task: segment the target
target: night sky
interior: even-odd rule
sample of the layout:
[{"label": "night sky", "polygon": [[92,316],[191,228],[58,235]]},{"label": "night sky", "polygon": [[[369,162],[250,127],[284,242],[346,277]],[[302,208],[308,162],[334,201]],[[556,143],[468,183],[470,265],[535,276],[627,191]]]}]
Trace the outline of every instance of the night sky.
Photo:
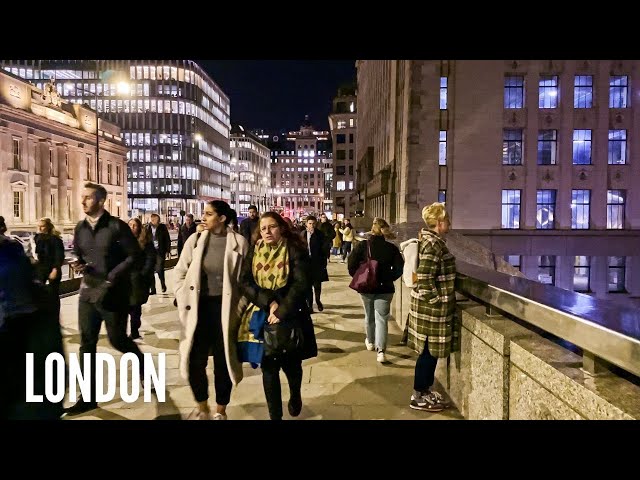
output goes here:
[{"label": "night sky", "polygon": [[328,117],[333,99],[337,93],[339,85],[355,82],[356,71],[355,60],[223,60],[195,60],[221,88],[230,99],[231,119],[232,123],[239,123],[248,129],[263,128],[268,131],[297,130],[303,122],[305,115],[309,115],[311,122],[315,128],[329,130]]}]

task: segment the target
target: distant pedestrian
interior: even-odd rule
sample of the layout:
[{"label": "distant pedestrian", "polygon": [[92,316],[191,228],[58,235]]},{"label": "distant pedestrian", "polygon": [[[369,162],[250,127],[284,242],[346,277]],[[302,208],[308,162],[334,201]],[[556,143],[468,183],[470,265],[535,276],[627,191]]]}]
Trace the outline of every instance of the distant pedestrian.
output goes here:
[{"label": "distant pedestrian", "polygon": [[131,270],[131,287],[129,299],[130,333],[129,337],[134,340],[141,338],[139,331],[141,325],[142,305],[148,302],[150,287],[151,283],[154,282],[154,271],[156,260],[156,253],[146,230],[138,218],[133,218],[129,220],[128,224],[142,251],[142,255],[138,259],[136,264]]},{"label": "distant pedestrian", "polygon": [[250,205],[248,208],[248,217],[243,220],[240,225],[240,232],[245,238],[251,245],[252,237],[257,228],[259,223],[259,219],[258,208],[254,205]]},{"label": "distant pedestrian", "polygon": [[51,219],[44,217],[39,220],[38,225],[38,233],[35,237],[35,249],[37,258],[36,269],[38,279],[47,289],[59,308],[60,303],[59,298],[60,285],[62,274],[62,266],[64,262],[64,247],[60,233],[54,226]]},{"label": "distant pedestrian", "polygon": [[193,214],[190,213],[185,216],[185,222],[179,229],[178,239],[177,246],[178,252],[178,256],[180,256],[182,250],[188,238],[194,233],[196,233],[196,227]]},{"label": "distant pedestrian", "polygon": [[[152,240],[153,245],[156,251],[156,260],[155,271],[158,275],[161,284],[162,292],[165,293],[167,289],[165,279],[165,262],[167,254],[170,252],[171,246],[170,236],[166,225],[160,222],[160,218],[157,213],[153,213],[151,216],[150,224],[146,226],[149,235]],[[155,281],[154,279],[150,293],[156,295]]]}]

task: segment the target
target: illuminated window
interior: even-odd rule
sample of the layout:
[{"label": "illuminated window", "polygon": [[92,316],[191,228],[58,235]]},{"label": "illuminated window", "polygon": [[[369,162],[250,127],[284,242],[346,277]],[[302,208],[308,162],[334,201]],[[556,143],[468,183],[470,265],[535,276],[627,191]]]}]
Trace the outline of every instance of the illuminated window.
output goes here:
[{"label": "illuminated window", "polygon": [[502,190],[502,228],[507,229],[516,229],[520,228],[520,202],[521,190]]},{"label": "illuminated window", "polygon": [[607,229],[624,229],[625,221],[626,190],[607,190]]},{"label": "illuminated window", "polygon": [[544,75],[540,77],[539,84],[539,108],[557,108],[558,104],[558,97],[559,93],[558,80],[558,76],[546,76]]},{"label": "illuminated window", "polygon": [[556,190],[537,190],[537,197],[536,222],[536,229],[555,229],[555,222]]},{"label": "illuminated window", "polygon": [[447,131],[440,131],[439,136],[439,165],[443,166],[447,164],[446,152],[447,152]]},{"label": "illuminated window", "polygon": [[522,129],[503,129],[503,157],[502,161],[503,165],[522,165],[522,154],[523,150],[522,145]]},{"label": "illuminated window", "polygon": [[442,110],[447,109],[448,92],[447,91],[448,85],[448,81],[447,77],[441,77],[440,80],[440,109]]},{"label": "illuminated window", "polygon": [[574,81],[574,108],[593,108],[593,76],[589,75],[579,76],[581,75],[576,75]]},{"label": "illuminated window", "polygon": [[608,292],[613,293],[622,293],[626,292],[626,257],[620,256],[612,256],[608,258]]},{"label": "illuminated window", "polygon": [[608,164],[626,164],[627,130],[609,130],[608,135]]},{"label": "illuminated window", "polygon": [[572,200],[571,204],[572,220],[572,229],[589,229],[590,221],[590,190],[572,190]]},{"label": "illuminated window", "polygon": [[538,165],[556,165],[557,149],[557,130],[539,130],[538,137],[538,146],[537,161]]},{"label": "illuminated window", "polygon": [[574,265],[573,286],[573,290],[579,292],[590,292],[590,257],[586,256],[575,256]]},{"label": "illuminated window", "polygon": [[551,285],[555,285],[555,274],[556,256],[543,255],[545,256],[538,256],[538,281],[541,283]]},{"label": "illuminated window", "polygon": [[506,76],[504,83],[504,108],[509,109],[518,109],[523,108],[524,100],[524,78],[521,76]]},{"label": "illuminated window", "polygon": [[628,104],[628,76],[611,76],[609,83],[609,108],[627,108]]},{"label": "illuminated window", "polygon": [[588,165],[592,163],[591,146],[592,130],[573,130],[573,165]]}]

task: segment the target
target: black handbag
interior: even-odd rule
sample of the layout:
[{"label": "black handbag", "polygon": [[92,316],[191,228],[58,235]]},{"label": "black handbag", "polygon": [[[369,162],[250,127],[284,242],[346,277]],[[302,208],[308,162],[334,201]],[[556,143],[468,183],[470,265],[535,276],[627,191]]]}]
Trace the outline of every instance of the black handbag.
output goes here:
[{"label": "black handbag", "polygon": [[264,340],[264,352],[265,356],[275,356],[287,354],[293,354],[301,351],[304,340],[302,330],[300,327],[291,326],[281,322],[273,324],[265,323],[263,332]]}]

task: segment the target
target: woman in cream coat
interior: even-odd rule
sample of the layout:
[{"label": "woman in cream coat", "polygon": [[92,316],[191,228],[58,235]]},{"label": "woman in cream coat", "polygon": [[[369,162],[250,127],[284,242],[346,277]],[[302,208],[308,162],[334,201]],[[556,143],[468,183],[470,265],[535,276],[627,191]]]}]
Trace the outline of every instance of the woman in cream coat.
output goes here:
[{"label": "woman in cream coat", "polygon": [[[229,402],[232,387],[242,380],[242,366],[238,359],[236,348],[239,323],[237,311],[241,296],[238,287],[238,280],[243,262],[249,247],[243,236],[233,231],[229,226],[232,215],[230,206],[226,202],[217,200],[207,203],[203,215],[204,231],[190,236],[186,242],[175,270],[175,294],[181,326],[181,335],[179,347],[181,376],[188,378],[197,406],[188,418],[203,420],[226,420],[226,406]],[[207,362],[212,350],[214,359],[214,381],[217,407],[213,417],[208,404],[208,381],[206,371]]]}]

